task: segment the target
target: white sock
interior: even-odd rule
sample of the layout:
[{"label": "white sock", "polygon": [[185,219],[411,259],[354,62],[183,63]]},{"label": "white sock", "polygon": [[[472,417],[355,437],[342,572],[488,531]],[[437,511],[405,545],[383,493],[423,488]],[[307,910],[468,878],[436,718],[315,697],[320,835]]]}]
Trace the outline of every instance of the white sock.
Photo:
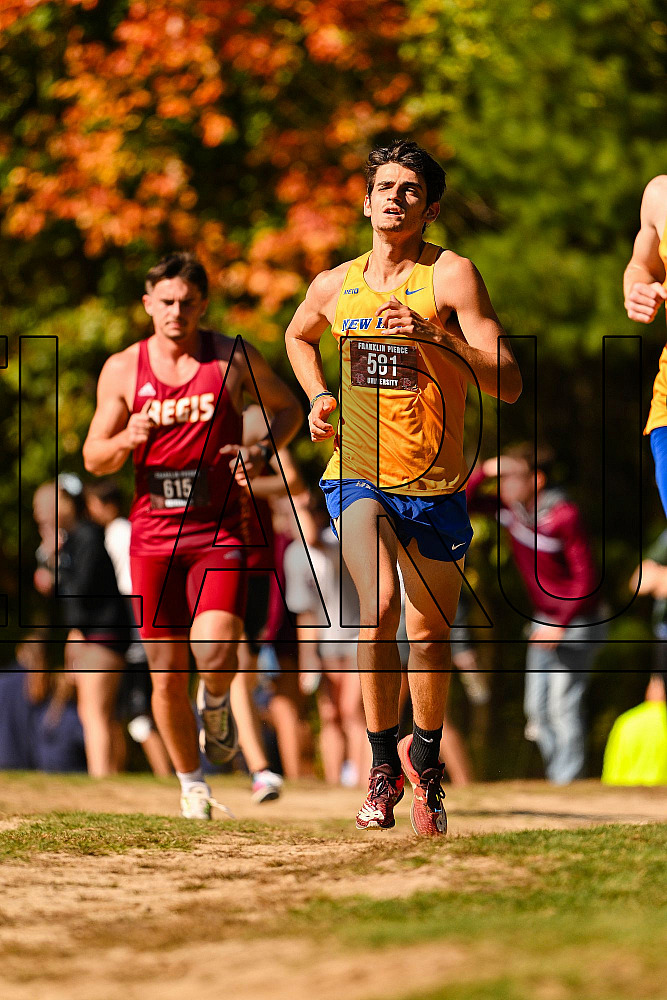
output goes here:
[{"label": "white sock", "polygon": [[226,692],[222,695],[214,695],[205,687],[205,706],[209,709],[217,709],[221,707],[227,696],[228,692]]},{"label": "white sock", "polygon": [[187,792],[192,785],[196,784],[205,783],[202,768],[200,767],[191,772],[186,772],[184,773],[176,771],[176,774],[179,780],[183,792]]}]

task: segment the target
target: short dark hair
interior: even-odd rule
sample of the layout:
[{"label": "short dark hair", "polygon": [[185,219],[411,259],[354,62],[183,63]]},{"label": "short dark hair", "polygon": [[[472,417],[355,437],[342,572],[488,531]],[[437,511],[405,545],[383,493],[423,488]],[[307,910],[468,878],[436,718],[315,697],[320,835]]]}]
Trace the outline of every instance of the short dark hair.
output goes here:
[{"label": "short dark hair", "polygon": [[85,491],[87,497],[92,496],[96,497],[101,503],[108,504],[112,504],[120,510],[123,503],[123,495],[118,483],[115,479],[103,479],[86,484]]},{"label": "short dark hair", "polygon": [[526,463],[531,472],[542,471],[548,481],[551,477],[556,459],[555,451],[548,445],[537,445],[537,452],[533,443],[523,442],[505,450],[503,454]]},{"label": "short dark hair", "polygon": [[446,186],[445,172],[440,165],[428,152],[413,141],[395,139],[389,145],[375,148],[370,152],[366,165],[367,191],[370,196],[373,189],[376,174],[379,167],[389,163],[397,163],[419,174],[424,178],[426,185],[427,204],[431,206],[435,202],[440,202]]},{"label": "short dark hair", "polygon": [[205,268],[193,254],[186,252],[174,252],[164,257],[153,267],[148,271],[145,281],[146,290],[149,294],[161,280],[179,277],[198,288],[205,300],[208,296],[208,278]]}]

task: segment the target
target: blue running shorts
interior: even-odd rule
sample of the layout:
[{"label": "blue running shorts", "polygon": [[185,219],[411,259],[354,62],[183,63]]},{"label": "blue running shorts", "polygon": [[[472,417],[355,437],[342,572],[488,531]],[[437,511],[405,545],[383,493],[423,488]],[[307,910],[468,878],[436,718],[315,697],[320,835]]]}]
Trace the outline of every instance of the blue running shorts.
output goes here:
[{"label": "blue running shorts", "polygon": [[467,512],[465,491],[426,498],[388,493],[381,490],[368,481],[360,479],[326,480],[321,479],[320,486],[323,490],[333,530],[337,534],[333,523],[347,507],[357,500],[365,498],[375,500],[381,504],[390,516],[399,541],[407,548],[411,540],[415,537],[420,554],[426,558],[442,561],[457,561],[466,554],[474,533]]},{"label": "blue running shorts", "polygon": [[667,515],[667,426],[658,426],[649,435],[650,444],[655,464],[655,474],[656,482],[664,510]]}]

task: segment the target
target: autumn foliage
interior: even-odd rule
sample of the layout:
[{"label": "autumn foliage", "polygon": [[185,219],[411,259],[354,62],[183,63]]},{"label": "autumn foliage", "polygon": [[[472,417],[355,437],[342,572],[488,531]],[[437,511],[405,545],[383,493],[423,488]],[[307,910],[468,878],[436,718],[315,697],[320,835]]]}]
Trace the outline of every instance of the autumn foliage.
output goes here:
[{"label": "autumn foliage", "polygon": [[[0,18],[0,54],[17,77],[29,57],[45,70],[14,115],[6,116],[0,140],[8,163],[1,200],[5,236],[27,241],[48,233],[68,239],[71,251],[95,260],[117,248],[132,250],[129,263],[172,247],[191,247],[209,267],[214,288],[225,292],[242,307],[258,303],[269,313],[293,296],[305,279],[328,265],[358,214],[364,187],[359,173],[369,141],[383,131],[401,131],[410,123],[399,103],[410,86],[410,75],[397,70],[397,46],[406,15],[403,3],[384,0],[272,0],[260,4],[235,0],[155,0],[125,4],[78,0],[53,3],[25,0],[4,5]],[[20,117],[20,144],[12,127]]]}]

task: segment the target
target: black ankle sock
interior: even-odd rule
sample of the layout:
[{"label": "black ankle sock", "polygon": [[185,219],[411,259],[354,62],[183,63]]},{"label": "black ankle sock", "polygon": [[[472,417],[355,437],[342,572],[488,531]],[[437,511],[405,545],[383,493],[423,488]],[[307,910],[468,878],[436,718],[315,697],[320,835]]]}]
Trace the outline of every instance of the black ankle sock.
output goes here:
[{"label": "black ankle sock", "polygon": [[425,770],[436,767],[439,761],[439,751],[442,734],[442,725],[439,729],[431,731],[422,729],[415,724],[413,728],[413,739],[409,754],[411,762],[418,774],[422,774]]},{"label": "black ankle sock", "polygon": [[399,725],[377,732],[366,731],[372,749],[373,759],[372,766],[374,767],[385,764],[391,765],[393,775],[401,775],[401,765],[397,750],[397,745]]}]

